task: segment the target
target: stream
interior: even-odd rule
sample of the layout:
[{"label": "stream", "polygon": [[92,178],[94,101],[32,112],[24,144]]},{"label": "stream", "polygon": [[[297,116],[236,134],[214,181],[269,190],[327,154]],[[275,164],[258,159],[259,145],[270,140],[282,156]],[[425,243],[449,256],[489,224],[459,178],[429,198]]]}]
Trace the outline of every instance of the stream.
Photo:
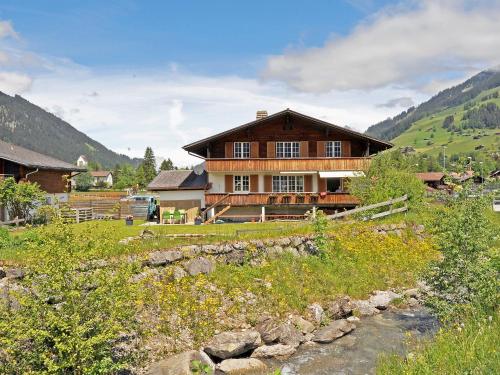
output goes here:
[{"label": "stream", "polygon": [[387,310],[378,315],[362,318],[362,320],[355,323],[357,327],[354,331],[330,344],[300,348],[294,356],[283,362],[273,362],[274,366],[281,366],[283,375],[343,375],[374,374],[378,357],[381,353],[392,353],[405,354],[407,334],[409,332],[415,337],[419,338],[432,336],[438,329],[437,320],[424,308],[411,310]]}]

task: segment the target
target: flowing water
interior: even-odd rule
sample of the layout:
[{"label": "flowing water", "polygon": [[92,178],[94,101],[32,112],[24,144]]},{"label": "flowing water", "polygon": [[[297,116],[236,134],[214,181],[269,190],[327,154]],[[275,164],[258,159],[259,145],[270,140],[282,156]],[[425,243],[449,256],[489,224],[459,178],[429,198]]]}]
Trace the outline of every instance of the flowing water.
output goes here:
[{"label": "flowing water", "polygon": [[[432,336],[438,329],[438,324],[435,318],[425,309],[399,310],[386,311],[372,317],[367,317],[356,323],[357,328],[349,334],[329,344],[300,349],[294,356],[281,364],[282,370],[282,375],[345,375],[374,374],[378,356],[383,353],[393,353],[404,354],[406,349],[407,333],[411,333],[415,337],[419,338]],[[276,361],[273,365],[280,365]]]}]

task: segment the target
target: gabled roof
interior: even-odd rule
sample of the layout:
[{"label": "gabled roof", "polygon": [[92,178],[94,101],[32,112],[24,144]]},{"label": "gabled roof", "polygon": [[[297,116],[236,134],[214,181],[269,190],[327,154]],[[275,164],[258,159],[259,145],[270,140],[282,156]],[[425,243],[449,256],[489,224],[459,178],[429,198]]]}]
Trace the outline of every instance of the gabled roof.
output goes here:
[{"label": "gabled roof", "polygon": [[444,177],[444,173],[440,172],[425,172],[423,173],[416,173],[416,176],[423,181],[430,182],[438,182]]},{"label": "gabled roof", "polygon": [[50,170],[75,171],[85,171],[86,169],[54,158],[13,144],[5,142],[0,140],[0,159],[4,159],[24,166],[30,168],[34,168]]},{"label": "gabled roof", "polygon": [[148,186],[148,190],[155,191],[178,190],[203,190],[207,187],[208,179],[206,171],[204,171],[199,175],[192,170],[170,170],[168,171],[161,171]]},{"label": "gabled roof", "polygon": [[91,171],[90,173],[92,177],[107,177],[107,176],[112,173],[109,171]]},{"label": "gabled roof", "polygon": [[318,125],[328,127],[335,130],[355,137],[361,139],[368,140],[373,143],[388,148],[393,147],[392,143],[377,139],[362,133],[318,119],[289,109],[284,110],[263,118],[258,119],[214,135],[189,144],[182,147],[184,150],[193,152],[196,147],[203,146],[209,142],[238,131],[258,125],[264,124],[268,121],[289,114],[315,123]]}]

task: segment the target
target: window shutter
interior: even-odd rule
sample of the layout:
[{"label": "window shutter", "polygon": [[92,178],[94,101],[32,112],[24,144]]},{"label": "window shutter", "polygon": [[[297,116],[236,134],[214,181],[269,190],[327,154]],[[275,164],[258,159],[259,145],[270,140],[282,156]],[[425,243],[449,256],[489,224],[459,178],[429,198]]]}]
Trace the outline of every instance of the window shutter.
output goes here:
[{"label": "window shutter", "polygon": [[232,193],[234,192],[233,183],[233,175],[225,175],[225,192],[228,193]]},{"label": "window shutter", "polygon": [[234,156],[234,143],[232,142],[225,142],[225,158],[233,158]]},{"label": "window shutter", "polygon": [[259,158],[259,142],[251,142],[250,145],[250,158]]},{"label": "window shutter", "polygon": [[317,157],[325,157],[326,155],[326,142],[324,141],[318,141],[317,144]]},{"label": "window shutter", "polygon": [[309,157],[309,142],[307,141],[301,141],[300,144],[300,157],[306,158]]},{"label": "window shutter", "polygon": [[312,192],[312,175],[309,174],[304,176],[304,191],[307,192]]},{"label": "window shutter", "polygon": [[272,192],[272,176],[270,175],[265,175],[264,178],[264,192],[268,193],[271,192]]},{"label": "window shutter", "polygon": [[267,142],[267,158],[276,158],[276,143],[274,142]]},{"label": "window shutter", "polygon": [[327,183],[326,179],[322,178],[319,177],[319,173],[318,175],[318,191],[321,192],[326,192],[327,190]]},{"label": "window shutter", "polygon": [[250,192],[257,192],[259,191],[258,180],[258,175],[250,175]]},{"label": "window shutter", "polygon": [[351,142],[349,141],[342,141],[341,143],[342,153],[342,157],[350,157],[351,155]]}]

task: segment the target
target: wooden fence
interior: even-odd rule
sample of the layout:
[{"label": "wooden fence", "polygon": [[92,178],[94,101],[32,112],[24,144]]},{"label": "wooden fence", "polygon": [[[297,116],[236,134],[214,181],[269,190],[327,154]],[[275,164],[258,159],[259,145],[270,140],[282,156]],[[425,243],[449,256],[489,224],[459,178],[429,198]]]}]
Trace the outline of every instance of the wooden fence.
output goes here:
[{"label": "wooden fence", "polygon": [[92,219],[96,218],[94,216],[93,209],[91,208],[68,208],[61,210],[61,216],[65,219],[67,219],[77,223],[94,220]]},{"label": "wooden fence", "polygon": [[389,210],[369,216],[371,217],[368,218],[373,219],[378,218],[390,215],[395,213],[404,212],[408,210],[406,203],[403,207],[393,209],[392,206],[397,203],[407,201],[408,197],[405,195],[398,198],[391,199],[387,201],[382,202],[366,206],[364,206],[353,209],[327,216],[330,219],[336,219],[377,208],[388,206],[390,206]]}]

